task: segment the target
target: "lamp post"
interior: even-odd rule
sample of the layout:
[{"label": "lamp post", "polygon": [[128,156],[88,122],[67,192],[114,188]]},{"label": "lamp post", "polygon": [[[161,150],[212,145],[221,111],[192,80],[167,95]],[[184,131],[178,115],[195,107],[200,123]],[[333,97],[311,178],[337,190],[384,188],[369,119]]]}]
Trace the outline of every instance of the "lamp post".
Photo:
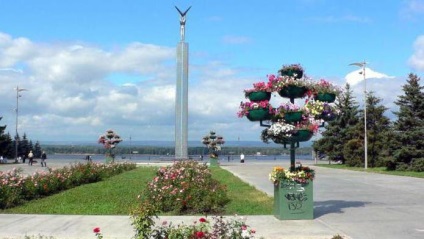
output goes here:
[{"label": "lamp post", "polygon": [[26,91],[26,89],[21,88],[20,89],[18,85],[15,89],[16,89],[16,110],[15,108],[16,116],[15,139],[15,163],[18,163],[18,121],[19,103],[19,97],[21,97],[21,94],[20,96],[19,92],[24,91]]},{"label": "lamp post", "polygon": [[363,62],[356,63],[352,63],[349,65],[354,65],[362,68],[362,72],[360,72],[358,73],[363,75],[364,85],[364,150],[365,164],[364,168],[367,169],[368,165],[367,156],[367,116],[366,95],[367,94],[366,89],[366,79],[365,68],[367,63],[365,61]]}]

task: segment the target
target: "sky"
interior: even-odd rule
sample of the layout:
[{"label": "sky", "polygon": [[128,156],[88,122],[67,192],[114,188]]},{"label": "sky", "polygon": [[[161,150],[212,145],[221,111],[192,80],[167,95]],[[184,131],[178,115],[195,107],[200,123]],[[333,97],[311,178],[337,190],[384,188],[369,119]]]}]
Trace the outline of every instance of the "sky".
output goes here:
[{"label": "sky", "polygon": [[[176,5],[183,11],[191,6],[187,14],[185,38],[189,45],[189,109],[188,140],[198,141],[212,129],[229,141],[260,141],[259,136],[263,128],[245,118],[236,118],[240,102],[245,100],[243,90],[252,87],[253,83],[267,80],[267,74],[276,74],[282,65],[300,63],[309,77],[316,80],[325,79],[342,86],[346,83],[344,76],[358,68],[348,64],[365,61],[370,69],[392,77],[385,79],[367,79],[367,90],[375,92],[389,109],[388,114],[397,108],[393,103],[401,93],[410,72],[422,77],[424,72],[424,0],[394,0],[380,1],[358,0],[270,0],[264,1],[242,0],[223,1],[201,0],[194,1],[118,0],[63,1],[45,0],[0,0],[0,107],[1,125],[7,125],[6,133],[15,134],[16,112],[16,86],[28,90],[20,92],[19,105],[18,131],[21,136],[24,132],[33,141],[47,142],[56,141],[79,141],[96,142],[99,136],[109,129],[115,130],[124,140],[140,141],[145,140],[174,141],[175,120],[176,47],[180,39],[179,13],[175,10]],[[352,86],[359,104],[363,98],[363,83]],[[277,95],[270,102],[276,106],[285,100]]]}]

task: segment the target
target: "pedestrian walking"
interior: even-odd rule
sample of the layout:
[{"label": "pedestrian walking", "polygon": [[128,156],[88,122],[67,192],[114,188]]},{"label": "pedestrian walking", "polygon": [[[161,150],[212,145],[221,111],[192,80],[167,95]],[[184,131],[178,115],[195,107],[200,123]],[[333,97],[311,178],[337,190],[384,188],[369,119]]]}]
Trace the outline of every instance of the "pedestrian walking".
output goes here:
[{"label": "pedestrian walking", "polygon": [[34,156],[32,150],[31,150],[28,155],[29,161],[29,165],[31,165],[32,167],[33,162],[33,158]]},{"label": "pedestrian walking", "polygon": [[243,152],[240,156],[240,163],[244,163],[245,154],[244,156]]},{"label": "pedestrian walking", "polygon": [[47,167],[46,164],[47,155],[46,155],[45,151],[43,151],[41,157],[41,167]]}]

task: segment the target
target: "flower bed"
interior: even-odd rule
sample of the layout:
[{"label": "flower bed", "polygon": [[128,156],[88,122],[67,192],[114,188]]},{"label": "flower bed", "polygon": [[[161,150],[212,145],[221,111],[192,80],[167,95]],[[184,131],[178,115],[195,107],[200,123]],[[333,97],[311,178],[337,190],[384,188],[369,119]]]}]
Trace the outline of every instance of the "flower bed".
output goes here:
[{"label": "flower bed", "polygon": [[[245,222],[246,218],[236,216],[231,218],[226,218],[222,216],[213,216],[211,220],[207,217],[201,217],[190,225],[188,224],[182,224],[174,225],[165,221],[164,221],[159,225],[152,224],[150,228],[143,233],[139,233],[136,238],[192,238],[197,238],[210,239],[221,238],[250,239],[255,238],[256,231],[248,226]],[[98,236],[101,236],[100,232],[100,228],[94,228],[93,232]]]},{"label": "flower bed", "polygon": [[15,169],[5,172],[0,172],[0,208],[3,209],[9,208],[21,204],[26,200],[30,200],[53,194],[65,190],[87,183],[96,182],[129,170],[135,169],[136,165],[132,163],[108,164],[88,163],[79,163],[59,169],[49,169],[49,172],[37,172],[30,176],[24,176],[21,174],[23,170]]},{"label": "flower bed", "polygon": [[157,175],[148,185],[147,191],[142,194],[147,201],[152,203],[157,209],[163,212],[168,212],[172,211],[178,214],[189,213],[210,213],[222,211],[223,207],[229,200],[226,191],[225,186],[221,185],[217,180],[213,179],[210,170],[206,165],[193,161],[182,161],[174,163],[173,166],[163,167],[158,170]]}]

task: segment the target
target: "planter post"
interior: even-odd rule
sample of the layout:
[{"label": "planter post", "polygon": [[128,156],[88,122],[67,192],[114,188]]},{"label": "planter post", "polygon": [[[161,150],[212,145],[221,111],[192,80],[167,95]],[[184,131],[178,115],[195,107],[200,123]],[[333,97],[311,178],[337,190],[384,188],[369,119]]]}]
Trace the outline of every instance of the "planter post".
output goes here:
[{"label": "planter post", "polygon": [[210,152],[209,153],[210,158],[209,161],[209,166],[212,167],[218,167],[219,165],[218,151],[222,150],[221,149],[221,145],[225,144],[224,138],[221,136],[216,135],[215,131],[210,131],[209,135],[207,135],[203,137],[202,142],[208,148]]}]

